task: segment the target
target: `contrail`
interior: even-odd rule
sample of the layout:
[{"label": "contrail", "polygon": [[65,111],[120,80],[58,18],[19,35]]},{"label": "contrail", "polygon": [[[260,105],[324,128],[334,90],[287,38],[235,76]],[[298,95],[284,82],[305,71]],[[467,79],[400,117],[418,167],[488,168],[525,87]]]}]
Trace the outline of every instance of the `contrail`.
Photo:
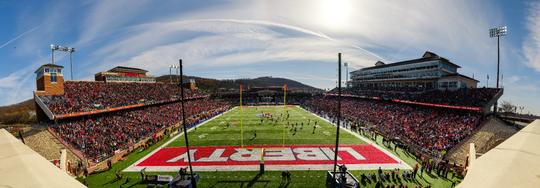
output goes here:
[{"label": "contrail", "polygon": [[211,22],[227,22],[231,23],[250,24],[259,25],[272,26],[284,28],[300,32],[314,36],[335,42],[343,44],[352,48],[358,49],[363,53],[367,55],[371,56],[383,61],[387,61],[384,58],[370,51],[355,44],[334,39],[323,33],[314,31],[304,28],[297,26],[279,23],[269,21],[257,20],[235,19],[193,19],[189,20],[176,21],[173,23],[188,23]]},{"label": "contrail", "polygon": [[14,38],[11,39],[4,43],[5,44],[0,45],[0,49],[8,45],[14,41],[18,39],[31,32],[32,32],[38,28],[40,26],[37,26],[27,31],[22,33]]},{"label": "contrail", "polygon": [[357,45],[337,40],[328,36],[323,33],[314,31],[304,28],[296,26],[285,24],[268,21],[256,20],[247,20],[241,19],[243,20],[235,19],[197,19],[193,20],[187,20],[189,23],[189,21],[194,22],[225,22],[242,23],[251,24],[264,25],[280,27],[289,29],[294,30],[308,34],[322,38],[335,42],[341,43],[349,46],[350,47],[360,50],[366,54],[377,58],[380,60],[386,61],[385,59],[378,55],[372,52]]}]

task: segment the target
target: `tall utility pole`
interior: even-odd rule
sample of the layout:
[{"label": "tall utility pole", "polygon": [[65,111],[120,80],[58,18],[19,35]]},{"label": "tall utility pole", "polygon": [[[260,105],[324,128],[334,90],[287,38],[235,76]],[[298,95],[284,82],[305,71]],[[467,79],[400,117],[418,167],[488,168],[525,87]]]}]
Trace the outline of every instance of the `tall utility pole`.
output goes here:
[{"label": "tall utility pole", "polygon": [[70,57],[70,68],[71,80],[75,79],[74,78],[73,73],[72,56],[73,52],[75,52],[75,48],[68,48],[68,50]]},{"label": "tall utility pole", "polygon": [[[499,46],[501,36],[505,36],[507,33],[507,27],[505,26],[501,26],[503,27],[493,28],[489,30],[490,34],[490,37],[494,38],[495,36],[497,39],[497,77],[496,88],[499,88],[499,81],[500,63],[500,44]],[[498,113],[497,112],[498,105],[497,100],[494,105],[494,110],[493,108],[494,113]]]},{"label": "tall utility pole", "polygon": [[183,74],[182,59],[179,59],[179,66],[180,78],[181,98],[182,117],[182,121],[184,134],[186,149],[188,159],[189,167],[190,171],[191,183],[193,187],[196,187],[196,182],[193,175],[193,171],[191,161],[190,149],[188,141],[187,129],[186,124],[184,101],[184,95],[183,78]]},{"label": "tall utility pole", "polygon": [[172,85],[172,65],[170,65],[169,68],[169,74],[170,82]]},{"label": "tall utility pole", "polygon": [[337,163],[339,144],[340,122],[341,116],[341,79],[342,81],[341,74],[341,53],[338,53],[338,89],[337,108],[337,116],[336,135],[336,140],[334,156],[333,178],[333,185],[336,181],[336,173]]},{"label": "tall utility pole", "polygon": [[345,81],[346,87],[347,89],[349,87],[348,78],[349,80],[348,73],[348,62],[345,62],[344,64],[346,71],[346,81],[345,79],[346,83]]},{"label": "tall utility pole", "polygon": [[50,46],[51,52],[51,64],[52,64],[56,63],[54,61],[54,51],[59,48],[57,47],[59,46],[51,44]]},{"label": "tall utility pole", "polygon": [[173,82],[172,73],[173,75],[172,70],[173,68],[175,71],[175,76],[178,72],[178,66],[174,65],[170,65],[169,67],[170,75],[169,73],[170,81],[171,85]]},{"label": "tall utility pole", "polygon": [[175,82],[180,82],[178,81],[183,79],[177,77],[180,76],[180,72],[181,72],[178,67],[176,70],[177,79],[176,77]]}]

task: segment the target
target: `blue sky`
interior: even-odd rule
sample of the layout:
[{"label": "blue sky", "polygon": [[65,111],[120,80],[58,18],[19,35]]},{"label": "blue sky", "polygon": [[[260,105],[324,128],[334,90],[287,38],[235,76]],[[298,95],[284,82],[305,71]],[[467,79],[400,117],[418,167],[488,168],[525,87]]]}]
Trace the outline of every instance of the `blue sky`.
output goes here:
[{"label": "blue sky", "polygon": [[[268,76],[287,77],[321,88],[329,88],[335,86],[337,52],[342,52],[344,61],[349,62],[351,70],[371,65],[378,60],[392,62],[420,57],[428,49],[462,66],[459,72],[480,80],[479,86],[486,86],[486,75],[490,75],[489,86],[495,86],[496,60],[496,40],[488,36],[488,28],[507,25],[509,32],[501,41],[501,56],[504,93],[503,100],[525,107],[524,112],[540,113],[540,1],[389,1],[319,0],[293,1],[287,0],[257,1],[82,1],[0,1],[0,86],[0,105],[10,104],[31,98],[35,85],[34,70],[42,64],[50,63],[50,44],[58,44],[77,48],[74,57],[75,80],[93,80],[93,74],[119,65],[140,67],[149,70],[152,75],[168,74],[168,65],[176,63],[180,57],[184,60],[186,74],[220,79]],[[56,53],[57,64],[69,67],[68,56]],[[65,71],[65,77],[69,79],[69,73]]]}]

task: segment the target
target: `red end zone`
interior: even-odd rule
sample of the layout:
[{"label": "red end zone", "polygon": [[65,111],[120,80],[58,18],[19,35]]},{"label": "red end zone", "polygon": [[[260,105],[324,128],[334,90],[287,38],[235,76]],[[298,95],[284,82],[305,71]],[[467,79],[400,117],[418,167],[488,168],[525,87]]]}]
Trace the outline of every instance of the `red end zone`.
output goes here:
[{"label": "red end zone", "polygon": [[[221,171],[258,170],[261,162],[265,163],[265,169],[270,170],[328,170],[333,168],[334,148],[332,145],[266,145],[264,146],[251,146],[242,148],[238,146],[202,146],[190,148],[193,169],[197,171]],[[352,170],[375,169],[379,167],[386,169],[403,168],[407,169],[411,168],[398,158],[390,156],[390,155],[369,144],[362,145],[340,145],[338,153],[338,164],[346,164],[348,168]],[[140,160],[124,171],[138,171],[145,167],[147,171],[176,171],[188,165],[188,160],[185,147],[174,147],[170,148],[162,148],[148,156]]]}]

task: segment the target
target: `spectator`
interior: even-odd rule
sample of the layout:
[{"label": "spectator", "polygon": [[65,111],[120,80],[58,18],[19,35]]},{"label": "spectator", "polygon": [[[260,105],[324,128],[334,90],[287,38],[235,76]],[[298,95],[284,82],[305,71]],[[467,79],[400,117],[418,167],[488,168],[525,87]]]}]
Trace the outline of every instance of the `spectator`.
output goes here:
[{"label": "spectator", "polygon": [[[42,100],[54,114],[66,114],[78,112],[84,112],[102,109],[132,105],[137,104],[153,104],[174,101],[180,98],[180,90],[178,86],[174,84],[156,83],[114,83],[97,82],[75,81],[66,81],[64,84],[64,95],[56,96],[41,96]],[[202,95],[190,90],[185,90],[185,97],[190,98]]]},{"label": "spectator", "polygon": [[[123,149],[127,149],[139,141],[152,136],[159,131],[181,122],[181,107],[180,102],[176,102],[167,104],[152,106],[129,110],[102,114],[95,117],[83,117],[79,119],[68,120],[50,125],[53,131],[55,132],[66,142],[82,152],[87,158],[97,162],[101,161],[113,155],[117,151]],[[229,106],[222,102],[208,99],[198,99],[185,102],[186,114],[186,122],[188,127],[192,126],[201,121],[209,118],[227,110]]]},{"label": "spectator", "polygon": [[[344,120],[356,124],[363,125],[373,131],[399,143],[403,143],[424,153],[434,156],[440,157],[443,152],[450,149],[471,134],[480,122],[480,114],[469,112],[423,107],[373,100],[369,100],[350,98],[346,98],[341,101],[342,109],[342,116]],[[327,97],[323,98],[315,98],[308,101],[304,104],[305,108],[317,114],[335,121],[336,117],[337,101],[332,97]]]}]

